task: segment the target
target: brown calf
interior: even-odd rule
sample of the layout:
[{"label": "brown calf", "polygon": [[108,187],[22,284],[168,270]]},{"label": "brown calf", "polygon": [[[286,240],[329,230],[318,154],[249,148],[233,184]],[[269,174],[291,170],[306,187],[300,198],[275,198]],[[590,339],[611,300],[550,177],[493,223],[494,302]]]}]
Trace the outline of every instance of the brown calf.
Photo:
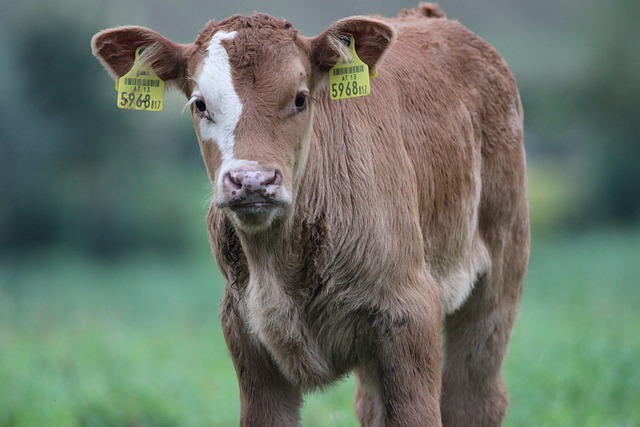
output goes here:
[{"label": "brown calf", "polygon": [[[180,45],[142,27],[121,27],[96,34],[92,49],[113,76],[122,76],[131,68],[136,48],[146,46],[144,56],[161,78],[183,91],[188,99],[200,147],[214,190],[207,220],[213,252],[227,283],[221,307],[221,321],[240,384],[242,426],[298,426],[303,393],[329,385],[353,370],[357,383],[355,409],[363,426],[499,426],[508,405],[501,368],[518,307],[529,251],[528,213],[521,105],[515,81],[504,61],[491,46],[456,22],[447,20],[435,5],[424,4],[393,19],[350,17],[336,22],[315,38],[302,37],[288,22],[260,14],[231,17],[219,23],[209,23],[192,44]],[[352,35],[358,56],[380,77],[371,81],[371,96],[330,102],[327,74],[341,58],[351,60],[346,44]]]}]

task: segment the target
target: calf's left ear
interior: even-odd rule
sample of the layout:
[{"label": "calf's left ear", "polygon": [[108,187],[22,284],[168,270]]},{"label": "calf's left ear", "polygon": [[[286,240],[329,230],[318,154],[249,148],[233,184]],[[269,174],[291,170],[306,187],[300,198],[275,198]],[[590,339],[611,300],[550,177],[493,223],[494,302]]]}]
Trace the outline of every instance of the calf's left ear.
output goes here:
[{"label": "calf's left ear", "polygon": [[321,34],[311,40],[311,57],[313,65],[323,72],[329,71],[345,53],[346,46],[345,42],[349,40],[350,35],[354,37],[356,52],[359,58],[369,66],[372,71],[388,48],[392,45],[396,38],[396,32],[393,27],[377,19],[356,16],[343,19],[331,25]]},{"label": "calf's left ear", "polygon": [[135,26],[127,26],[105,30],[95,35],[92,39],[92,52],[101,62],[115,80],[127,73],[131,68],[135,59],[135,52],[141,45],[145,47],[142,57],[145,62],[151,65],[155,72],[162,80],[182,86],[178,81],[185,78],[188,56],[193,45],[184,45],[176,43],[147,28]]}]

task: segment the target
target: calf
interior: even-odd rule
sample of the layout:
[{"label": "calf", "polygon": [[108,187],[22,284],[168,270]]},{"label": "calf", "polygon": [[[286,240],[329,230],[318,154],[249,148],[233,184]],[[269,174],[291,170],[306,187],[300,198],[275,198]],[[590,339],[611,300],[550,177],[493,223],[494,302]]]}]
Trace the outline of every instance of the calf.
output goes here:
[{"label": "calf", "polygon": [[[508,405],[501,368],[518,308],[529,251],[528,211],[521,106],[516,84],[505,62],[490,45],[428,3],[392,19],[352,17],[337,21],[317,37],[303,37],[286,21],[261,14],[233,16],[218,23],[210,22],[192,44],[177,44],[143,27],[122,27],[103,31],[92,38],[93,52],[116,79],[131,68],[137,48],[145,47],[142,57],[162,79],[186,94],[205,165],[215,190],[207,218],[211,246],[226,283],[220,317],[240,386],[242,426],[298,426],[303,393],[328,386],[354,371],[357,387],[354,407],[361,424],[369,426],[499,426]],[[370,82],[370,96],[330,101],[329,73],[336,64],[355,60],[357,55],[378,77]]]}]

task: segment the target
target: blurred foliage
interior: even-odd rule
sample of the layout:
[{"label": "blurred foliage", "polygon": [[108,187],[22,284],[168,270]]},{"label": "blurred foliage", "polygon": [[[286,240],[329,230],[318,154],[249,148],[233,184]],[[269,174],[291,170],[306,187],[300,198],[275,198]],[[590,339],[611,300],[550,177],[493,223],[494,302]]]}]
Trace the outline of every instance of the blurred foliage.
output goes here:
[{"label": "blurred foliage", "polygon": [[[115,96],[105,96],[113,91],[113,83],[91,54],[89,42],[99,25],[90,25],[63,17],[39,20],[28,26],[13,21],[12,48],[5,59],[13,65],[11,75],[0,80],[2,99],[13,101],[0,103],[0,124],[2,131],[0,150],[0,249],[25,248],[61,243],[98,255],[112,255],[125,250],[137,250],[147,246],[175,251],[187,247],[186,213],[181,204],[184,190],[195,182],[206,183],[193,133],[187,123],[162,123],[159,119],[135,121],[136,117],[116,108]],[[200,184],[196,190],[205,188]]]},{"label": "blurred foliage", "polygon": [[[48,5],[32,1],[9,1],[0,5],[0,161],[0,253],[62,244],[89,253],[105,256],[152,247],[160,250],[181,251],[192,245],[195,221],[199,224],[197,233],[204,233],[201,212],[207,197],[207,180],[188,117],[180,117],[180,95],[174,95],[173,108],[158,115],[117,110],[112,82],[90,52],[90,36],[105,26],[104,3],[86,6],[72,0]],[[534,5],[517,0],[512,8],[501,7],[498,0],[493,14],[471,2],[461,1],[441,4],[451,17],[468,6],[471,12],[469,26],[498,47],[512,67],[520,84],[525,113],[533,230],[579,229],[610,224],[630,224],[640,220],[640,106],[640,25],[640,3],[630,0],[614,0],[603,7],[594,1],[560,4],[549,1]],[[303,32],[313,24],[295,21]],[[187,199],[196,201],[198,210],[184,204]],[[172,13],[169,4],[163,4],[168,18]],[[146,11],[142,3],[130,10]],[[367,12],[353,5],[354,13]],[[129,22],[119,15],[120,23],[142,23]],[[484,18],[484,26],[473,19]]]},{"label": "blurred foliage", "polygon": [[[573,61],[576,66],[565,73],[544,80],[526,79],[521,88],[528,137],[527,144],[533,169],[540,165],[554,176],[564,178],[545,184],[551,194],[571,192],[558,204],[564,204],[564,214],[554,226],[581,228],[611,224],[624,225],[637,224],[640,219],[640,169],[637,164],[640,159],[640,54],[640,27],[637,22],[640,15],[640,3],[630,0],[614,0],[603,7],[593,2],[586,2],[577,7],[577,3],[568,2],[566,15],[573,17],[564,24],[569,41],[553,40],[543,47],[545,51],[560,50],[568,58],[580,51],[581,60]],[[546,212],[536,212],[551,207],[535,205],[532,199],[532,214],[546,216]],[[534,193],[545,189],[534,188]],[[560,49],[552,44],[559,43]]]}]

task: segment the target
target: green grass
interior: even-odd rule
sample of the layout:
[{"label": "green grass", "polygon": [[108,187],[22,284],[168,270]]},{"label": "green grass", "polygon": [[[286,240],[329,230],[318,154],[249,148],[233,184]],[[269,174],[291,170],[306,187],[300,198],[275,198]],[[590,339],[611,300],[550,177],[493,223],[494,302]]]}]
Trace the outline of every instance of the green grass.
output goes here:
[{"label": "green grass", "polygon": [[[0,427],[20,426],[230,426],[238,424],[239,402],[236,380],[216,316],[222,285],[208,251],[203,248],[197,256],[172,258],[148,254],[102,264],[66,251],[0,261]],[[521,311],[504,371],[512,400],[506,426],[639,426],[640,418],[640,231],[591,234],[583,237],[535,240]],[[352,409],[353,381],[349,378],[326,393],[308,396],[303,413],[303,426],[356,426]]]},{"label": "green grass", "polygon": [[512,403],[507,426],[640,426],[640,309],[640,233],[636,232],[603,232],[568,240],[544,241],[534,244],[521,314],[514,333],[506,366],[506,378],[511,394]]}]

